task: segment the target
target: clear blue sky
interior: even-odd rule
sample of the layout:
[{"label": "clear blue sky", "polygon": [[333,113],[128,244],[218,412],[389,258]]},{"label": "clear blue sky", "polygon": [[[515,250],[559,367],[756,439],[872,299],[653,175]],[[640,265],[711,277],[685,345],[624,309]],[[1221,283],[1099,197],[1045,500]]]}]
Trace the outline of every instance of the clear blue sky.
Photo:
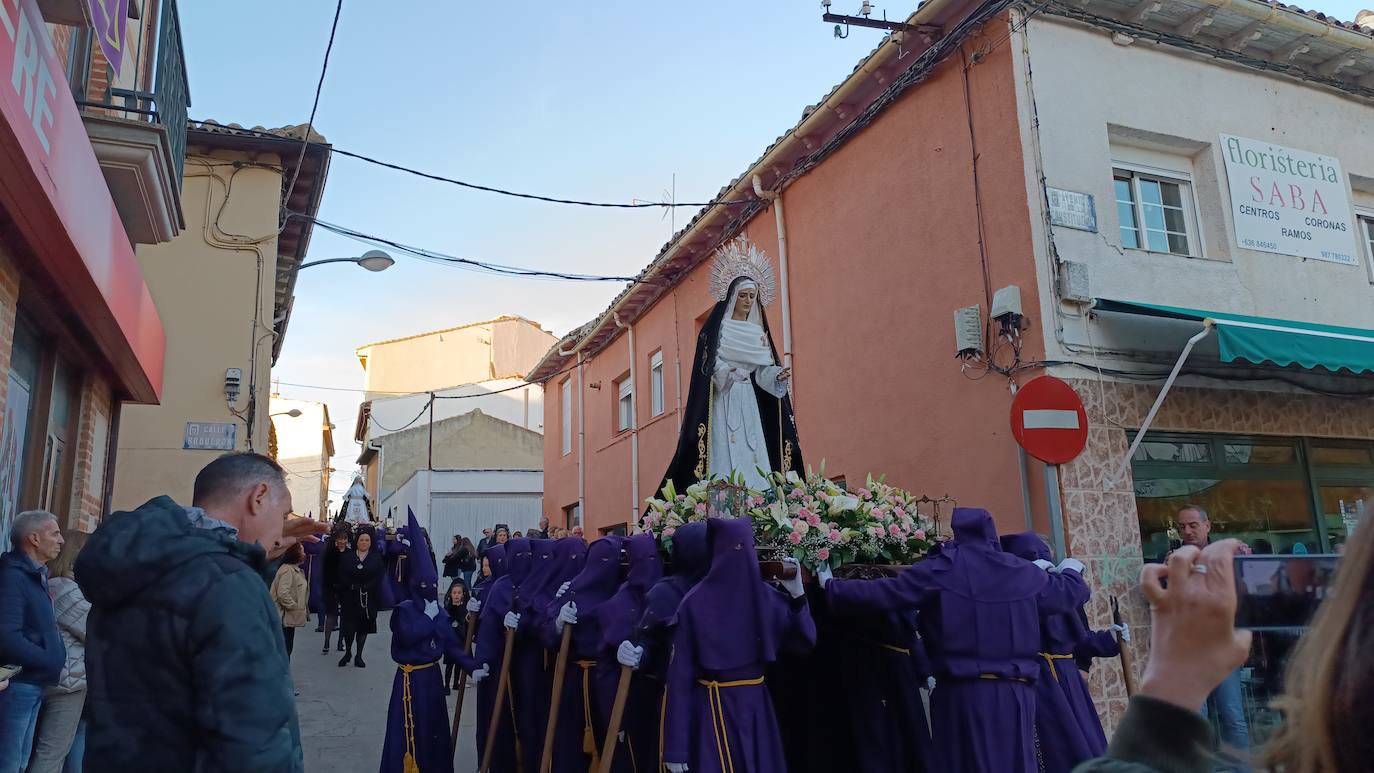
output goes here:
[{"label": "clear blue sky", "polygon": [[[338,148],[487,185],[564,197],[627,202],[634,198],[661,200],[675,173],[678,201],[707,201],[847,74],[882,39],[880,31],[853,29],[848,40],[835,40],[817,1],[781,0],[515,3],[454,0],[345,0],[315,127]],[[670,235],[670,223],[659,210],[607,211],[515,200],[428,181],[335,156],[319,217],[328,221],[432,250],[504,263],[595,274],[632,275],[652,258]],[[398,256],[398,265],[379,275],[344,264],[311,269],[300,276],[292,322],[274,378],[301,384],[360,387],[363,375],[352,350],[363,343],[509,314],[528,316],[559,336],[597,314],[622,287],[618,284],[586,284],[493,277]],[[334,0],[195,1],[180,3],[194,118],[273,127],[307,121],[334,8]],[[360,394],[281,386],[283,396],[327,401],[337,428],[334,491],[346,489],[358,450],[351,437]],[[365,247],[317,228],[311,243],[310,259],[358,255]],[[1321,10],[1350,21],[1365,0],[1326,0]],[[915,0],[877,8],[895,19],[907,16]],[[683,208],[676,215],[680,227],[694,212]]]}]

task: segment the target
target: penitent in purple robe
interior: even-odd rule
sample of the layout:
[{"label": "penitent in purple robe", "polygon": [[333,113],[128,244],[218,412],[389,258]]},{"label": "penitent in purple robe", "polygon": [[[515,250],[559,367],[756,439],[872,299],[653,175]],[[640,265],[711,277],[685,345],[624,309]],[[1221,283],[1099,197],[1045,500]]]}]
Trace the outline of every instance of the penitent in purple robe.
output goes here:
[{"label": "penitent in purple robe", "polygon": [[711,565],[705,577],[685,595],[673,622],[673,652],[668,666],[663,759],[664,763],[686,763],[694,773],[772,773],[786,770],[784,751],[769,692],[764,683],[764,671],[784,649],[802,653],[814,646],[817,634],[804,596],[793,600],[761,580],[750,519],[708,519]]},{"label": "penitent in purple robe", "polygon": [[[504,617],[512,608],[512,578],[508,575],[507,545],[493,545],[485,554],[492,573],[485,585],[476,631],[472,656],[454,657],[460,669],[469,673],[484,665],[489,668],[489,676],[477,685],[475,742],[478,760],[482,759],[494,709],[503,657],[505,636]],[[514,719],[516,710],[508,684],[506,697],[497,733],[491,768],[495,773],[514,773],[517,769],[517,748]]]},{"label": "penitent in purple robe", "polygon": [[[612,711],[622,669],[616,656],[622,642],[636,639],[635,629],[643,615],[647,595],[662,575],[662,561],[656,541],[651,534],[638,534],[624,540],[624,550],[628,563],[626,580],[611,598],[597,607],[594,613],[600,633],[598,664],[596,670],[594,696],[596,713],[601,719],[597,731],[604,748],[605,726]],[[620,728],[612,771],[619,773],[634,773],[639,770],[654,771],[658,769],[658,719],[660,711],[661,683],[632,672],[630,686]]]},{"label": "penitent in purple robe", "polygon": [[[1070,773],[1079,763],[1104,755],[1107,744],[1106,737],[1087,685],[1077,666],[1075,655],[1080,644],[1090,636],[1080,605],[1068,613],[1048,613],[1041,617],[1041,673],[1035,689],[1037,702],[1036,727],[1043,773]],[[1048,545],[1034,533],[1026,532],[1003,536],[1002,544],[1005,551],[1028,561],[1049,560],[1051,553]]]},{"label": "penitent in purple robe", "polygon": [[514,609],[521,617],[512,657],[511,684],[516,706],[517,734],[526,765],[537,769],[540,763],[550,704],[554,657],[545,647],[539,633],[544,607],[556,592],[561,581],[554,583],[557,541],[548,539],[528,539],[527,575],[514,585]]},{"label": "penitent in purple robe", "polygon": [[571,628],[568,660],[553,743],[552,770],[558,773],[579,773],[598,769],[601,744],[604,738],[606,716],[600,716],[597,699],[596,667],[601,643],[601,627],[597,611],[615,592],[619,584],[622,537],[611,535],[595,540],[587,549],[581,570],[571,581],[567,592],[551,601],[546,607],[541,632],[547,649],[556,652],[561,641],[555,620],[566,603],[576,603],[578,620]]},{"label": "penitent in purple robe", "polygon": [[[415,770],[431,773],[453,773],[453,758],[440,659],[445,654],[455,658],[462,655],[462,643],[454,636],[448,616],[437,604],[437,572],[422,537],[408,546],[411,567],[408,597],[396,605],[391,614],[391,656],[398,666],[393,685],[380,767],[381,773],[410,773]],[[415,516],[409,513],[410,524],[414,527]],[[418,528],[412,528],[411,533],[419,535]]]},{"label": "penitent in purple robe", "polygon": [[956,508],[951,519],[955,539],[896,577],[876,580],[831,580],[825,589],[830,606],[837,614],[882,613],[915,609],[937,683],[930,700],[934,742],[932,770],[968,773],[1036,773],[1034,683],[1040,674],[1040,619],[1042,614],[1073,611],[1088,599],[1087,585],[1075,570],[1052,574],[1001,550],[992,518],[984,509]]},{"label": "penitent in purple robe", "polygon": [[835,715],[846,717],[853,745],[848,760],[838,758],[833,762],[841,768],[850,767],[860,773],[883,773],[887,771],[919,772],[932,770],[929,760],[932,743],[924,705],[919,691],[930,674],[922,642],[917,634],[917,615],[909,610],[852,618],[839,639],[845,654],[839,662],[865,664],[853,672],[852,678],[838,697]]}]

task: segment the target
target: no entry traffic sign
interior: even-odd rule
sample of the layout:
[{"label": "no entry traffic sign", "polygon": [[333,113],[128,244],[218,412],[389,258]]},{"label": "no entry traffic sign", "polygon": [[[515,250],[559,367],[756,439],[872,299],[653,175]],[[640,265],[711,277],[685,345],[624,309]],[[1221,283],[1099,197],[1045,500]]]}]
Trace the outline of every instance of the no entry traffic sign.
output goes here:
[{"label": "no entry traffic sign", "polygon": [[1016,441],[1031,455],[1048,464],[1062,464],[1072,460],[1084,450],[1088,433],[1088,425],[1085,408],[1077,395],[1066,382],[1051,376],[1040,376],[1021,387],[1013,400],[1011,411],[1011,428]]}]

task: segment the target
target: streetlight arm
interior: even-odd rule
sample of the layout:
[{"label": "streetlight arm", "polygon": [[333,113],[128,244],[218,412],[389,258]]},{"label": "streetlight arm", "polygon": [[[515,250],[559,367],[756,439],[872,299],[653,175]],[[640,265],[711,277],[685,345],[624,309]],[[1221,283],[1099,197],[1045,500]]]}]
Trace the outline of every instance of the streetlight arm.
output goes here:
[{"label": "streetlight arm", "polygon": [[303,263],[297,268],[300,270],[311,267],[325,264],[345,262],[354,263],[358,263],[359,258],[330,258]]}]

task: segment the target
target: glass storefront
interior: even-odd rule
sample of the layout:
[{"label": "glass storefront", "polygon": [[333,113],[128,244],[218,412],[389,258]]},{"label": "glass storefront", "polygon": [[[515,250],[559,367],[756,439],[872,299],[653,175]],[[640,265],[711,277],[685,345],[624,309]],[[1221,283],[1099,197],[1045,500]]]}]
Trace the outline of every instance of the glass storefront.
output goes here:
[{"label": "glass storefront", "polygon": [[[1374,443],[1311,439],[1161,433],[1148,435],[1131,461],[1144,560],[1161,560],[1177,542],[1176,514],[1183,505],[1197,505],[1208,511],[1212,539],[1239,538],[1257,554],[1341,553],[1348,534],[1359,525],[1374,501]],[[1271,738],[1281,721],[1272,701],[1280,694],[1287,657],[1301,636],[1301,631],[1257,631],[1249,660],[1239,672],[1240,696],[1252,750]],[[1213,700],[1209,717],[1221,739],[1224,721]]]}]

